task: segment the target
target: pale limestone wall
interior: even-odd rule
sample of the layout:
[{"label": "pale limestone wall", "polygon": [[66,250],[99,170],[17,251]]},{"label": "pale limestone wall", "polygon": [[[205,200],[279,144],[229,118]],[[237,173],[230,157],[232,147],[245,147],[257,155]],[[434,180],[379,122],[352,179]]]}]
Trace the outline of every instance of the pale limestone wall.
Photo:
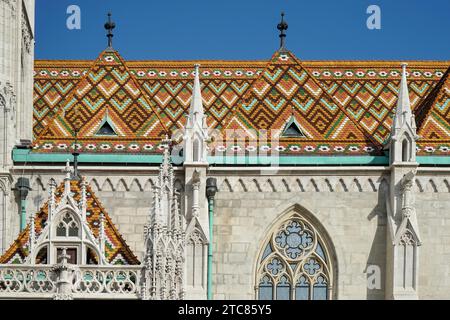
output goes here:
[{"label": "pale limestone wall", "polygon": [[[288,192],[283,186],[282,177],[269,177],[271,187],[278,188],[277,192],[266,190],[261,186],[261,191],[249,191],[252,179],[257,181],[263,186],[269,178],[256,177],[245,177],[247,183],[241,183],[238,179],[220,177],[221,187],[216,197],[216,211],[214,225],[214,287],[215,299],[254,299],[255,271],[257,258],[270,227],[286,210],[296,204],[302,206],[321,222],[322,226],[329,234],[336,250],[338,277],[337,285],[338,289],[337,295],[338,299],[384,299],[384,278],[381,290],[367,290],[367,276],[365,272],[367,265],[374,264],[379,266],[383,275],[385,263],[385,245],[386,223],[384,206],[378,206],[379,200],[384,203],[384,198],[378,195],[377,190],[355,191],[351,187],[349,191],[339,190],[332,192],[325,190],[329,187],[324,185],[324,179],[315,179],[315,183],[310,184],[314,191],[308,186],[311,177],[301,177],[285,176],[285,181],[290,187]],[[298,178],[304,181],[301,187],[292,182]],[[372,177],[373,182],[380,177]]]},{"label": "pale limestone wall", "polygon": [[105,208],[127,243],[140,260],[142,260],[144,249],[144,226],[148,220],[151,204],[151,196],[150,192],[142,192],[136,191],[132,192],[116,191],[101,191],[96,193]]},{"label": "pale limestone wall", "polygon": [[420,299],[450,299],[450,193],[428,191],[423,193],[416,194],[416,208],[422,244],[419,248],[419,289],[418,291]]},{"label": "pale limestone wall", "polygon": [[[33,94],[34,28],[34,0],[26,0],[24,8],[22,0],[0,1],[0,98],[2,102],[0,102],[0,180],[9,182],[10,178],[9,170],[12,165],[11,151],[18,139],[32,139]],[[18,229],[16,209],[14,195],[10,192],[11,186],[6,182],[6,191],[0,191],[1,202],[0,213],[0,252],[4,251],[17,233]]]},{"label": "pale limestone wall", "polygon": [[[266,235],[272,226],[286,210],[296,204],[302,206],[322,224],[318,227],[326,230],[334,246],[337,260],[337,299],[384,299],[384,280],[386,236],[385,199],[379,190],[382,177],[386,178],[387,171],[381,170],[365,176],[360,172],[310,172],[286,172],[273,176],[252,175],[247,172],[235,172],[222,173],[211,170],[208,175],[218,178],[219,191],[216,195],[214,225],[214,298],[219,299],[255,299],[254,293],[256,260]],[[446,174],[432,173],[418,175],[415,187],[417,212],[423,244],[420,249],[419,295],[421,299],[439,298],[450,298],[450,206],[450,190]],[[150,211],[152,185],[156,180],[155,170],[124,173],[119,171],[85,172],[92,188],[131,248],[141,260],[143,251],[143,227]],[[48,197],[47,182],[53,176],[59,184],[63,177],[59,170],[54,169],[50,172],[35,170],[32,174],[26,171],[23,176],[30,177],[33,189],[28,196],[28,214],[36,212]],[[366,284],[367,278],[366,265],[380,265],[382,278],[380,290],[368,290]],[[9,243],[17,236],[19,228],[19,213],[16,203],[11,216]],[[182,172],[177,172],[178,179],[182,181]],[[14,177],[14,184],[19,175]]]}]

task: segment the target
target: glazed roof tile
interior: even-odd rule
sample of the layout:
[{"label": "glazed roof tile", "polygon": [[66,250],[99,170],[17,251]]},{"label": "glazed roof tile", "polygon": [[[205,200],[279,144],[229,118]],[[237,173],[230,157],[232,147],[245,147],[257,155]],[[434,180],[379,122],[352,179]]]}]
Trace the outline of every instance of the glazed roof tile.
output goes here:
[{"label": "glazed roof tile", "polygon": [[[268,61],[125,61],[115,52],[109,52],[118,58],[117,64],[108,65],[99,61],[57,61],[41,60],[35,62],[34,134],[37,152],[64,152],[64,147],[74,143],[73,124],[77,117],[83,125],[79,133],[79,143],[86,152],[109,152],[146,153],[160,152],[158,145],[165,128],[171,132],[184,126],[189,109],[192,90],[194,63],[200,63],[203,102],[209,126],[223,131],[226,128],[242,128],[258,130],[266,128],[282,129],[293,112],[297,121],[309,135],[309,139],[281,139],[279,143],[288,149],[293,145],[312,146],[319,149],[322,145],[339,143],[348,149],[352,143],[365,150],[379,149],[389,136],[401,75],[401,61],[300,61],[290,53],[286,55],[293,58],[283,64],[279,61],[274,64],[274,57]],[[439,110],[438,104],[429,102],[432,90],[439,85],[439,96],[448,93],[449,82],[444,80],[450,61],[408,61],[408,82],[412,107],[418,118],[418,132],[426,139],[419,143],[419,149],[426,148],[425,144],[447,145],[450,140],[447,104],[443,110]],[[104,69],[127,76],[134,90],[139,90],[141,99],[151,108],[144,113],[145,106],[138,103],[133,117],[108,103],[114,101],[121,107],[132,92],[127,92],[122,98],[116,90],[109,99],[94,110],[93,105],[99,100],[87,93],[81,96],[73,93],[86,87],[86,81],[99,91],[111,89],[106,79],[95,80],[95,76]],[[104,117],[107,104],[109,117],[123,134],[120,138],[93,136],[94,127],[98,126]],[[144,134],[145,129],[155,125],[150,136]],[[81,115],[73,116],[76,104]],[[251,98],[255,98],[257,107],[251,106]],[[123,86],[113,74],[114,83]],[[258,98],[258,92],[264,95],[264,99]],[[144,124],[145,116],[150,119]]]}]

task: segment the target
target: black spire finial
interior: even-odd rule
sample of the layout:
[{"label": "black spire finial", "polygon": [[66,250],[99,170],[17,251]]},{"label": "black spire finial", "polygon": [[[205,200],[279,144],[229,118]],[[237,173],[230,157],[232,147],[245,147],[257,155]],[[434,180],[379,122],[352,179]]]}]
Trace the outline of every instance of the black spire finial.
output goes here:
[{"label": "black spire finial", "polygon": [[280,40],[280,50],[284,50],[285,48],[285,39],[286,35],[285,32],[288,28],[288,24],[284,21],[284,12],[282,12],[281,15],[281,21],[277,26],[277,28],[280,32],[280,36],[279,34]]},{"label": "black spire finial", "polygon": [[107,35],[108,39],[108,48],[112,48],[112,37],[114,36],[112,32],[112,31],[115,27],[115,23],[111,20],[111,12],[109,12],[108,15],[108,20],[105,24],[104,26],[107,31],[108,31]]}]

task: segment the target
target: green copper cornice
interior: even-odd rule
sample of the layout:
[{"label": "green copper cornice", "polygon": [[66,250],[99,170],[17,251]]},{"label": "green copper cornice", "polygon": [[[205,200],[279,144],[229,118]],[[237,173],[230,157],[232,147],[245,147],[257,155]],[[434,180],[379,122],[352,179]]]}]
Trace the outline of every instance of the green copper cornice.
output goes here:
[{"label": "green copper cornice", "polygon": [[[265,156],[252,156],[248,157],[242,156],[229,157],[215,156],[211,156],[207,158],[210,165],[259,165],[263,166],[292,165],[310,165],[308,166],[320,165],[389,165],[389,158],[386,156],[280,156],[276,158]],[[159,164],[162,160],[162,155],[154,154],[119,154],[81,153],[79,157],[79,163],[100,163],[129,164]],[[34,152],[28,149],[13,149],[13,161],[17,163],[64,163],[68,160],[73,162],[73,155],[66,153],[42,153]],[[417,156],[418,163],[422,165],[450,165],[450,156]],[[181,164],[181,159],[173,159],[174,164]]]}]

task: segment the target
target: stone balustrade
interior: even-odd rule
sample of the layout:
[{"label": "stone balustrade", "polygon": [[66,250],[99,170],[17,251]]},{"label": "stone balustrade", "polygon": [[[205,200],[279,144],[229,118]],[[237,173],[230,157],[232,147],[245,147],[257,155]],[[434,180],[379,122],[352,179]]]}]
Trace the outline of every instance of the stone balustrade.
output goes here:
[{"label": "stone balustrade", "polygon": [[142,280],[143,273],[142,266],[107,266],[85,265],[80,266],[63,263],[65,264],[47,265],[16,265],[12,264],[4,265],[0,265],[0,299],[15,299],[19,298],[42,299],[139,299],[141,294]]}]

